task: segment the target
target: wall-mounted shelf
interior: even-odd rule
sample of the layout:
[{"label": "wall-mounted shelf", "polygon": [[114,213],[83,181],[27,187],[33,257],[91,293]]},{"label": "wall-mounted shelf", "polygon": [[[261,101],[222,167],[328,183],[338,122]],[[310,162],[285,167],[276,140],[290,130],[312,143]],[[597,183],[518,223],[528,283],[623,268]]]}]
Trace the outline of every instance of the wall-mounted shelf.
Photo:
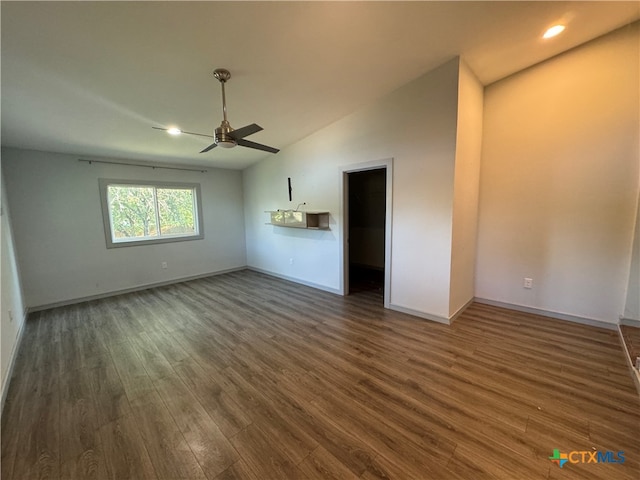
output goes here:
[{"label": "wall-mounted shelf", "polygon": [[270,215],[270,221],[268,224],[284,227],[323,230],[329,230],[329,212],[307,212],[291,210],[278,210],[276,211],[267,211]]}]

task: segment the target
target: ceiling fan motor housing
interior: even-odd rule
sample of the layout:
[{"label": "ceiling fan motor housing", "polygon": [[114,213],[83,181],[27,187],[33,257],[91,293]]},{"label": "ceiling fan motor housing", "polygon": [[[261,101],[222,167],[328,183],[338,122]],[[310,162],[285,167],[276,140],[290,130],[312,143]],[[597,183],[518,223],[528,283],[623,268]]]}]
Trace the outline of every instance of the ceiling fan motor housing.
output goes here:
[{"label": "ceiling fan motor housing", "polygon": [[218,146],[225,148],[232,148],[236,146],[237,142],[230,134],[234,129],[230,126],[229,121],[223,120],[220,127],[215,129],[215,141]]}]

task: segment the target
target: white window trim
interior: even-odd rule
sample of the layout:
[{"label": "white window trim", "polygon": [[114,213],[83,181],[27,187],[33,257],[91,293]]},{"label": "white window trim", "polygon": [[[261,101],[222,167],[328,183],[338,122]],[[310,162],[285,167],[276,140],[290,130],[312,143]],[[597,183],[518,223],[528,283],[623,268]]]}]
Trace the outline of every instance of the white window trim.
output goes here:
[{"label": "white window trim", "polygon": [[[107,248],[115,248],[178,242],[184,241],[199,240],[204,239],[204,227],[202,209],[200,184],[196,183],[169,182],[153,181],[109,179],[99,178],[99,186],[103,220],[106,243]],[[196,234],[192,235],[164,235],[158,238],[148,239],[117,241],[113,241],[111,222],[108,199],[108,185],[121,185],[147,187],[187,189],[193,189],[195,198],[194,201],[196,212],[195,220],[196,224]],[[156,216],[159,214],[156,210]]]}]

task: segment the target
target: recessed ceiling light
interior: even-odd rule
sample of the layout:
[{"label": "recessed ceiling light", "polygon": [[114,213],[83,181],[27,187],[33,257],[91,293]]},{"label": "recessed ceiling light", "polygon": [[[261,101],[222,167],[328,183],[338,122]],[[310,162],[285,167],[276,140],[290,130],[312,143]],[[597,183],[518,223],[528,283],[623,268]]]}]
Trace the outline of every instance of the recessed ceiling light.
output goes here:
[{"label": "recessed ceiling light", "polygon": [[167,132],[172,135],[178,135],[182,133],[183,132],[179,129],[175,127],[172,127],[168,129]]},{"label": "recessed ceiling light", "polygon": [[543,38],[548,39],[556,36],[565,30],[565,26],[563,25],[556,25],[551,27],[543,34]]}]

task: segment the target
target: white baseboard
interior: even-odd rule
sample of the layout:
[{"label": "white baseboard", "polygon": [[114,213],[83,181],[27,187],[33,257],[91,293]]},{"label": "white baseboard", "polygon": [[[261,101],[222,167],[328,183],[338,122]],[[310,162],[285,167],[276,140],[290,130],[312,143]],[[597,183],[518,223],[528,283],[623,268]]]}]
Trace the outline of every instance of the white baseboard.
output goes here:
[{"label": "white baseboard", "polygon": [[469,300],[461,307],[450,317],[449,322],[450,324],[454,322],[475,300],[475,298],[473,297]]},{"label": "white baseboard", "polygon": [[3,380],[1,389],[0,412],[3,412],[6,399],[8,393],[9,387],[18,353],[22,342],[23,334],[25,330],[28,312],[25,308],[21,325],[16,337],[10,357],[8,366],[5,378]]},{"label": "white baseboard", "polygon": [[475,297],[475,301],[478,303],[490,305],[499,307],[543,316],[566,321],[613,330],[617,330],[617,323],[611,323],[599,320],[582,317],[530,307],[487,299],[483,298]]},{"label": "white baseboard", "polygon": [[293,277],[277,273],[267,270],[255,267],[249,266],[245,269],[261,273],[274,277],[300,284],[321,290],[334,294],[341,295],[340,290],[319,284],[302,280],[298,278]]},{"label": "white baseboard", "polygon": [[29,307],[28,312],[34,312],[64,306],[95,300],[148,289],[170,285],[212,276],[219,275],[236,271],[244,270],[248,267],[243,266],[212,272],[185,277],[178,278],[166,281],[140,285],[124,289],[110,291],[99,294],[71,299],[33,307]]},{"label": "white baseboard", "polygon": [[420,311],[405,307],[395,304],[390,304],[389,309],[421,318],[432,321],[448,325],[452,324],[451,323],[451,319],[441,316],[430,314]]},{"label": "white baseboard", "polygon": [[[464,311],[474,300],[473,298],[463,306],[450,318],[440,316],[431,314],[394,304],[390,304],[388,308],[392,310],[407,314],[428,320],[448,325]],[[306,281],[296,278],[255,267],[249,266],[246,269],[289,281],[325,291],[331,293],[342,295],[340,290]]]},{"label": "white baseboard", "polygon": [[622,317],[619,321],[619,325],[623,325],[640,328],[640,320]]},{"label": "white baseboard", "polygon": [[476,300],[472,298],[461,307],[451,316],[449,318],[442,316],[431,314],[420,311],[405,307],[395,304],[390,304],[389,309],[409,314],[414,316],[443,324],[450,325]]}]

